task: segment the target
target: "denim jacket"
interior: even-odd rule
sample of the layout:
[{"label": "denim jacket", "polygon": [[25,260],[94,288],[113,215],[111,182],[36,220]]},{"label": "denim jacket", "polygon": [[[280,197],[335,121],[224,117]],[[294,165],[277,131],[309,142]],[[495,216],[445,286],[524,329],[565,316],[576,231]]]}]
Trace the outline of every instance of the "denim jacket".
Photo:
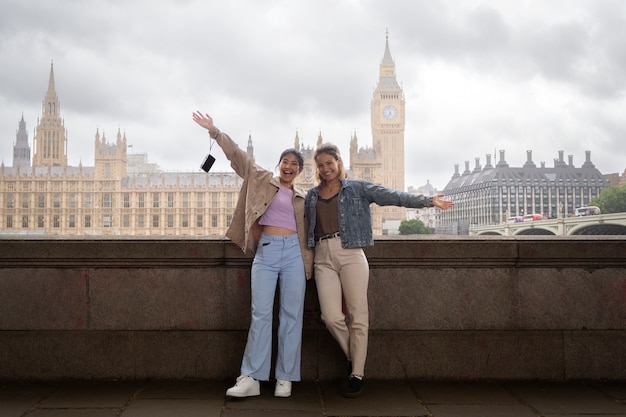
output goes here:
[{"label": "denim jacket", "polygon": [[[338,196],[338,218],[340,238],[343,248],[355,248],[373,245],[372,221],[370,207],[371,202],[381,206],[395,206],[413,208],[433,207],[433,198],[395,190],[363,180],[342,180],[342,186]],[[318,199],[319,186],[315,186],[308,192],[305,202],[305,215],[309,223],[307,239],[309,248],[313,249],[315,245],[316,206]]]}]

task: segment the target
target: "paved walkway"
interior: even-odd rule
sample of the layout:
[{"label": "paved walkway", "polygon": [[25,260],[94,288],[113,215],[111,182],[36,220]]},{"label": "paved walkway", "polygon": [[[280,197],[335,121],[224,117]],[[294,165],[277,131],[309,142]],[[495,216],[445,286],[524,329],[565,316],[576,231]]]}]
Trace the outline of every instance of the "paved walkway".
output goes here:
[{"label": "paved walkway", "polygon": [[357,399],[345,399],[339,395],[340,385],[339,381],[305,382],[294,384],[292,397],[284,399],[273,398],[273,384],[262,384],[260,397],[241,399],[226,399],[224,394],[229,382],[88,382],[66,383],[0,383],[0,417],[110,417],[114,416],[133,417],[194,417],[198,416],[241,417],[269,416],[276,417],[363,416],[495,417],[572,416],[598,417],[603,416],[626,416],[626,382],[563,383],[527,382],[476,383],[404,382],[366,381],[364,395]]}]

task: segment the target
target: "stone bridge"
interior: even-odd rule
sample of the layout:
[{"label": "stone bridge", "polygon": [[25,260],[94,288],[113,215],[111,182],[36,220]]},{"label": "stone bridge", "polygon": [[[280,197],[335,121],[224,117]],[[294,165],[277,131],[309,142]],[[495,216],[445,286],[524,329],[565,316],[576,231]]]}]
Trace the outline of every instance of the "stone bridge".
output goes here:
[{"label": "stone bridge", "polygon": [[615,213],[611,214],[607,214],[556,219],[543,220],[475,227],[470,228],[470,235],[488,235],[511,236],[536,235],[568,236],[577,235],[626,235],[626,213]]}]

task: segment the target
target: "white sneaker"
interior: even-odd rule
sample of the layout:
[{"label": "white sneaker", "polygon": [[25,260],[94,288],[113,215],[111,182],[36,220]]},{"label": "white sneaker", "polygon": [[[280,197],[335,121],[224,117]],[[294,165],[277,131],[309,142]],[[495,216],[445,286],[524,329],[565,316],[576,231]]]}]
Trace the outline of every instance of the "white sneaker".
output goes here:
[{"label": "white sneaker", "polygon": [[240,397],[260,396],[260,382],[249,376],[242,375],[237,378],[235,385],[227,390],[226,396],[233,397]]},{"label": "white sneaker", "polygon": [[291,385],[292,385],[291,381],[279,380],[276,381],[274,396],[276,397],[280,397],[284,398],[292,396],[291,395]]}]

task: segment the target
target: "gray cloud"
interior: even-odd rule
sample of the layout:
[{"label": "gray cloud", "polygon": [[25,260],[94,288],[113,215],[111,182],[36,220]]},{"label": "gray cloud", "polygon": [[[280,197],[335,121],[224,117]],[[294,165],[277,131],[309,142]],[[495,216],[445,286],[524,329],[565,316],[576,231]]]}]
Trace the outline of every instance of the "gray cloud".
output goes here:
[{"label": "gray cloud", "polygon": [[[514,0],[316,1],[277,0],[273,1],[139,0],[134,2],[51,0],[39,4],[17,0],[4,0],[0,20],[0,158],[9,165],[19,119],[24,113],[31,140],[47,86],[50,63],[54,61],[55,81],[69,138],[69,163],[93,164],[93,142],[96,128],[112,140],[119,129],[126,134],[134,152],[147,152],[150,160],[169,170],[195,170],[209,143],[206,134],[190,120],[191,112],[198,109],[211,113],[220,127],[243,145],[252,134],[258,163],[273,169],[278,151],[293,145],[296,131],[306,146],[314,146],[320,131],[325,139],[338,144],[346,157],[350,137],[355,131],[362,146],[371,144],[369,108],[388,29],[391,52],[407,99],[406,184],[419,186],[427,181],[442,189],[458,164],[470,161],[505,148],[509,164],[524,164],[527,149],[533,149],[534,160],[551,162],[561,148],[581,165],[585,150],[591,150],[595,164],[604,172],[624,171],[624,152],[620,143],[626,127],[623,119],[626,54],[626,6],[619,0],[564,0],[519,2]],[[230,169],[218,152],[217,169]]]}]

